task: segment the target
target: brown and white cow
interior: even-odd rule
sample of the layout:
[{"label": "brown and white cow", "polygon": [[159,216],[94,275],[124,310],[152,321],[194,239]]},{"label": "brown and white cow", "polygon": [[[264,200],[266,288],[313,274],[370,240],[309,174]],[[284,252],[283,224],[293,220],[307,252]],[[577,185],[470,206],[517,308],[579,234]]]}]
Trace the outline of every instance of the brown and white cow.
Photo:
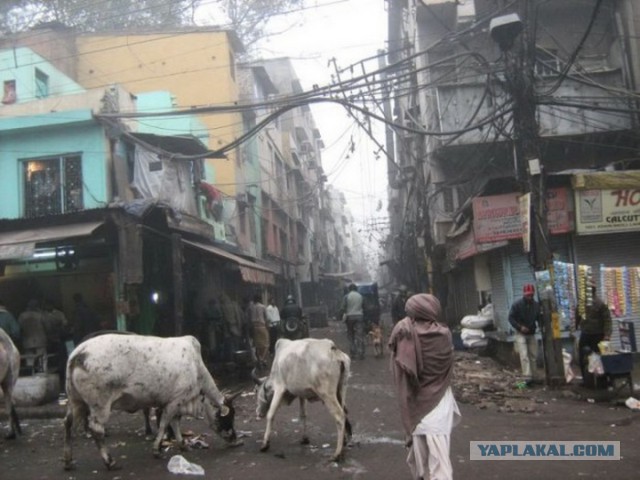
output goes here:
[{"label": "brown and white cow", "polygon": [[300,402],[300,417],[303,422],[303,445],[309,442],[306,432],[306,420],[305,401],[319,401],[324,403],[335,420],[337,429],[337,445],[332,460],[337,461],[342,457],[345,437],[351,435],[351,426],[348,420],[345,404],[346,398],[347,381],[350,374],[350,357],[335,346],[334,342],[328,339],[313,339],[307,338],[298,340],[278,339],[275,348],[275,355],[269,376],[261,379],[254,374],[254,379],[259,386],[257,398],[257,414],[261,419],[266,413],[267,423],[262,445],[260,451],[268,451],[273,418],[277,410],[284,400],[288,405],[297,397]]},{"label": "brown and white cow", "polygon": [[3,392],[5,403],[5,410],[9,417],[9,423],[10,431],[6,436],[7,440],[16,438],[16,433],[22,433],[16,409],[13,400],[13,392],[19,376],[20,362],[20,355],[18,350],[7,333],[0,327],[0,386]]},{"label": "brown and white cow", "polygon": [[160,444],[168,424],[172,426],[179,444],[183,445],[178,421],[180,416],[205,414],[213,429],[231,444],[238,445],[233,423],[235,413],[230,399],[221,393],[202,360],[199,341],[191,336],[165,338],[137,335],[106,334],[89,339],[79,345],[71,354],[67,363],[66,390],[69,399],[65,421],[64,460],[66,469],[72,468],[71,429],[74,422],[82,421],[88,428],[108,469],[115,467],[115,462],[104,443],[104,428],[113,409],[131,412],[152,407],[162,408],[162,416],[153,445],[153,455],[160,456]]}]

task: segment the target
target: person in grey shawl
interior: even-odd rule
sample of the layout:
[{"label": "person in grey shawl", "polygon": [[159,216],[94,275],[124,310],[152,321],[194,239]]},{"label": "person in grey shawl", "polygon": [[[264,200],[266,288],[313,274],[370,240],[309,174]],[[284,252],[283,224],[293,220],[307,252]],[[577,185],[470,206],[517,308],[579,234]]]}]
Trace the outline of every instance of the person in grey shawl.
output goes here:
[{"label": "person in grey shawl", "polygon": [[428,294],[418,294],[410,297],[405,306],[407,316],[396,324],[391,333],[388,345],[392,353],[391,364],[399,403],[402,422],[407,438],[406,444],[409,449],[407,461],[414,479],[452,479],[453,472],[449,454],[450,448],[450,436],[453,426],[459,421],[460,413],[450,386],[452,377],[454,357],[451,332],[448,327],[438,321],[441,311],[440,303],[435,296]]}]

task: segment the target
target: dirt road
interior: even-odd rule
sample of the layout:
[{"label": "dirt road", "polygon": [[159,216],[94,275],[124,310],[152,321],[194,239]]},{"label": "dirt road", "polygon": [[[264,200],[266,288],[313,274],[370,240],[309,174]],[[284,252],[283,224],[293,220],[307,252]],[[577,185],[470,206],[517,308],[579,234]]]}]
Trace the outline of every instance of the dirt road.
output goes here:
[{"label": "dirt road", "polygon": [[[606,403],[590,403],[568,389],[548,391],[542,387],[522,391],[505,382],[497,384],[485,381],[500,376],[499,370],[488,373],[482,363],[488,360],[464,355],[458,359],[458,369],[462,370],[464,362],[479,366],[483,374],[457,375],[457,390],[467,403],[460,403],[463,416],[462,423],[453,431],[451,456],[454,466],[454,477],[461,479],[574,479],[594,478],[610,480],[639,478],[640,460],[637,451],[640,444],[639,413]],[[335,427],[325,407],[314,403],[308,410],[310,445],[301,445],[297,403],[282,408],[276,417],[275,429],[269,453],[259,453],[259,443],[264,430],[264,421],[255,419],[255,396],[249,383],[243,384],[246,393],[238,399],[237,429],[244,435],[245,446],[227,450],[221,440],[211,435],[204,421],[192,418],[183,421],[183,429],[191,431],[210,446],[205,449],[194,449],[182,454],[190,461],[203,466],[206,479],[250,479],[273,480],[286,478],[319,479],[409,479],[401,429],[388,366],[388,356],[378,360],[369,353],[364,361],[354,361],[347,400],[355,434],[344,463],[336,464],[328,461],[335,445]],[[74,471],[65,472],[62,467],[62,419],[23,419],[23,436],[17,441],[0,440],[0,478],[25,480],[48,479],[156,479],[193,478],[171,474],[167,470],[168,458],[181,452],[171,447],[160,461],[151,456],[151,441],[144,436],[142,415],[114,414],[109,425],[108,444],[122,469],[114,472],[105,471],[92,440],[76,433],[74,456],[78,465]],[[469,461],[469,443],[473,440],[616,440],[621,442],[622,461]],[[313,330],[312,336],[334,338],[341,347],[347,349],[343,324],[331,324],[329,328]]]}]

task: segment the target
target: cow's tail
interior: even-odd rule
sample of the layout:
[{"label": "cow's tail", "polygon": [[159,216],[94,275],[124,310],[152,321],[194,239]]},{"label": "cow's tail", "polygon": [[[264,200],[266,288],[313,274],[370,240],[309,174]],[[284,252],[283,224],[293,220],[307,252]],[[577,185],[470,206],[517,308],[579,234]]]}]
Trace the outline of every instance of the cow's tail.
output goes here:
[{"label": "cow's tail", "polygon": [[348,442],[352,435],[352,427],[348,418],[348,411],[346,405],[346,397],[348,381],[350,374],[350,359],[347,357],[339,360],[340,370],[340,375],[337,390],[337,400],[342,407],[345,413],[345,436]]}]

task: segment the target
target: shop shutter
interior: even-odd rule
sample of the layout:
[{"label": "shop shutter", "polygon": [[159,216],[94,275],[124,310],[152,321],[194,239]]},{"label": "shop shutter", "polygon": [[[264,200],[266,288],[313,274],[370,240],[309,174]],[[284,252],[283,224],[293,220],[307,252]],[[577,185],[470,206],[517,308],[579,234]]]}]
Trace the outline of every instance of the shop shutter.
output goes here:
[{"label": "shop shutter", "polygon": [[576,263],[584,265],[589,265],[599,270],[599,265],[602,264],[608,267],[629,266],[640,266],[640,232],[624,232],[626,233],[575,236]]},{"label": "shop shutter", "polygon": [[531,283],[535,284],[534,271],[529,262],[529,255],[522,250],[522,246],[520,242],[514,242],[509,244],[508,251],[511,275],[511,302],[523,295],[522,294],[522,289],[524,284]]}]

